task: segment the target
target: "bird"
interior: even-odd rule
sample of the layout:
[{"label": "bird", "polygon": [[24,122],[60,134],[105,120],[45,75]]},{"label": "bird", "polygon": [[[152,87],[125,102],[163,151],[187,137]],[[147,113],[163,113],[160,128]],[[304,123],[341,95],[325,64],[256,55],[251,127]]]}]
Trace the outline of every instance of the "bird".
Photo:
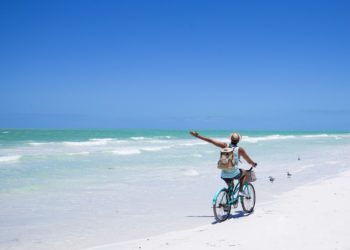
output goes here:
[{"label": "bird", "polygon": [[287,173],[288,178],[290,178],[292,175],[288,170]]},{"label": "bird", "polygon": [[301,160],[299,155],[298,157],[298,161],[300,161]]},{"label": "bird", "polygon": [[273,183],[275,179],[274,177],[270,176],[268,177],[270,182]]}]

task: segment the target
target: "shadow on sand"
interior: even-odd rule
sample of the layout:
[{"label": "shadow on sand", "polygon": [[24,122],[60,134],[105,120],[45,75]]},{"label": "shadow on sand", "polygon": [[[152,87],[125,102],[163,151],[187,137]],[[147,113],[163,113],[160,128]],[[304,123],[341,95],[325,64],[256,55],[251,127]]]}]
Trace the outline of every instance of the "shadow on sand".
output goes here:
[{"label": "shadow on sand", "polygon": [[[246,213],[243,211],[235,211],[235,213],[234,214],[230,214],[230,215],[227,219],[227,220],[234,219],[238,219],[244,217],[250,216],[250,215],[254,213]],[[218,221],[215,221],[211,223],[213,224],[222,223]]]},{"label": "shadow on sand", "polygon": [[[243,211],[235,211],[235,213],[234,214],[230,214],[230,215],[227,220],[234,219],[238,219],[244,217],[250,216],[253,213],[246,213]],[[215,216],[211,215],[196,215],[198,216],[192,215],[194,216],[185,216],[188,218],[212,218]],[[214,221],[210,224],[216,224],[221,222],[215,221]]]},{"label": "shadow on sand", "polygon": [[200,215],[196,216],[185,216],[188,218],[212,218],[215,216],[211,215]]}]

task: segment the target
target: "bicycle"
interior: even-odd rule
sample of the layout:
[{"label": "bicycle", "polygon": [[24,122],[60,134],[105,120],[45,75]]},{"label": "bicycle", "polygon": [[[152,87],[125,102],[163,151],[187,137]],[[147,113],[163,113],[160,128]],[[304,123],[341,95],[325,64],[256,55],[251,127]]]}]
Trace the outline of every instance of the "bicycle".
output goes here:
[{"label": "bicycle", "polygon": [[[218,222],[222,222],[226,220],[229,216],[231,212],[231,206],[237,207],[240,200],[244,212],[248,213],[252,213],[254,210],[256,198],[255,189],[253,185],[249,182],[244,183],[243,191],[248,195],[248,197],[238,196],[239,186],[240,186],[239,182],[235,187],[233,182],[228,184],[228,187],[222,188],[216,192],[212,201],[213,207],[214,216]],[[253,168],[250,168],[247,172],[251,172]]]}]

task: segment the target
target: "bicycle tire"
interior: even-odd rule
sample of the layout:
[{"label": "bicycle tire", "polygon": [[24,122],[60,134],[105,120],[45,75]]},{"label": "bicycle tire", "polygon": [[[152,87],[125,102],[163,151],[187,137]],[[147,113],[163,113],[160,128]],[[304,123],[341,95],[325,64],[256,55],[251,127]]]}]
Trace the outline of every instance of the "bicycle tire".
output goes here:
[{"label": "bicycle tire", "polygon": [[256,195],[254,186],[250,183],[248,183],[244,185],[243,190],[245,193],[249,194],[249,197],[241,197],[241,204],[244,212],[248,213],[252,213],[254,210],[256,199]]},{"label": "bicycle tire", "polygon": [[231,205],[228,204],[229,200],[228,190],[226,189],[224,189],[219,192],[213,205],[213,210],[215,218],[218,222],[222,222],[226,220],[229,216],[231,211]]}]

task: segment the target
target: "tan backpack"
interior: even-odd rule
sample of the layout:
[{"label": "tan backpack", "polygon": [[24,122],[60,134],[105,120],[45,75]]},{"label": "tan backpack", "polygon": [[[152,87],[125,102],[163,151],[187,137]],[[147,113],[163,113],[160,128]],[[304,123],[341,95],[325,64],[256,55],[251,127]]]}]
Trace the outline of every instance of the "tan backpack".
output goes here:
[{"label": "tan backpack", "polygon": [[220,158],[217,165],[217,168],[223,170],[228,170],[233,169],[236,164],[235,165],[235,161],[233,151],[235,149],[228,147],[227,148],[223,148],[220,153]]}]

